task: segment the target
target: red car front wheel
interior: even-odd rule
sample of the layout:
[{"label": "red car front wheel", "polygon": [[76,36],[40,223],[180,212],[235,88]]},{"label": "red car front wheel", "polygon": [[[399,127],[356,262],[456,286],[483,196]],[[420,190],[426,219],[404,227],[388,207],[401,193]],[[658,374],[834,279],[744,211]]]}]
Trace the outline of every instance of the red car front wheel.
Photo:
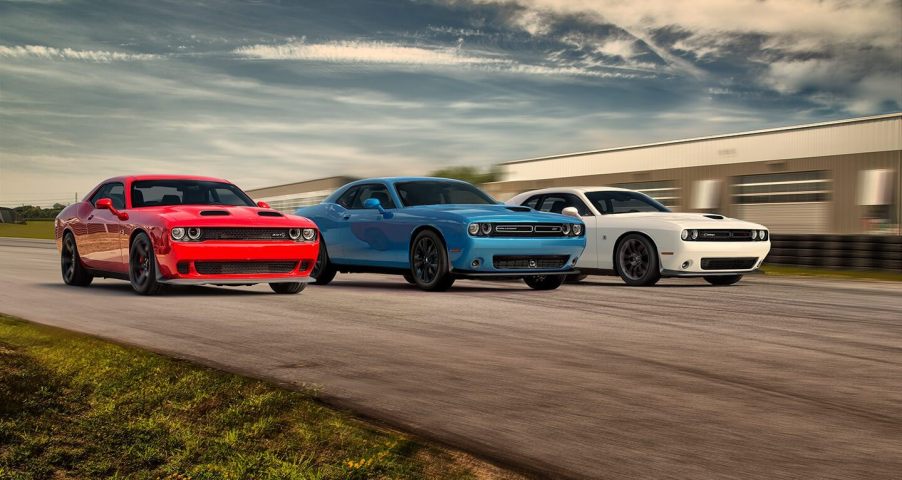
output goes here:
[{"label": "red car front wheel", "polygon": [[165,287],[157,281],[156,276],[157,272],[156,261],[152,244],[148,236],[143,232],[136,235],[129,250],[129,280],[135,292],[142,295],[153,295],[159,293]]}]

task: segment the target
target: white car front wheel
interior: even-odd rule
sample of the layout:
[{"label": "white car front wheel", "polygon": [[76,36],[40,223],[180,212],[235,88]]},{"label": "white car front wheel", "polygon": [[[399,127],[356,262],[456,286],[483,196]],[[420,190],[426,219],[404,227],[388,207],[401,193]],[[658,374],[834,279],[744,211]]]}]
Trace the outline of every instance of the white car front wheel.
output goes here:
[{"label": "white car front wheel", "polygon": [[625,283],[631,286],[650,286],[655,284],[660,278],[659,260],[657,250],[653,242],[643,235],[635,234],[628,234],[619,243],[615,255],[615,265],[618,273]]}]

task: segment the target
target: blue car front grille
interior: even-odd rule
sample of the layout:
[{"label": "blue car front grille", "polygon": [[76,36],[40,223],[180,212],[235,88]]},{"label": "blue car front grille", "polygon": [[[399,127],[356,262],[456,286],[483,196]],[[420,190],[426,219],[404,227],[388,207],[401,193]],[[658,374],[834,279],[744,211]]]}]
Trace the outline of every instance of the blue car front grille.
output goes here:
[{"label": "blue car front grille", "polygon": [[559,269],[565,266],[569,256],[565,255],[535,255],[531,256],[515,255],[499,255],[493,257],[493,265],[495,269],[504,270],[518,270],[527,269],[538,270]]},{"label": "blue car front grille", "polygon": [[564,229],[562,224],[547,224],[519,223],[513,224],[497,223],[493,225],[492,232],[487,236],[494,237],[567,237],[568,235],[564,233]]}]

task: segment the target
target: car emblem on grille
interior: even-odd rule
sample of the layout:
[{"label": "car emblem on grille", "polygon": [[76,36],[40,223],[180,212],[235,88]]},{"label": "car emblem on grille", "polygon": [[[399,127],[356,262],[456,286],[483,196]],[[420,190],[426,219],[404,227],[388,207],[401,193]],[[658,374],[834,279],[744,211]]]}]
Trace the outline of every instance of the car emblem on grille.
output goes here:
[{"label": "car emblem on grille", "polygon": [[537,266],[537,261],[533,259],[529,260],[529,267],[532,268],[536,268]]},{"label": "car emblem on grille", "polygon": [[272,238],[285,238],[286,236],[287,235],[283,232],[277,232],[271,234]]}]

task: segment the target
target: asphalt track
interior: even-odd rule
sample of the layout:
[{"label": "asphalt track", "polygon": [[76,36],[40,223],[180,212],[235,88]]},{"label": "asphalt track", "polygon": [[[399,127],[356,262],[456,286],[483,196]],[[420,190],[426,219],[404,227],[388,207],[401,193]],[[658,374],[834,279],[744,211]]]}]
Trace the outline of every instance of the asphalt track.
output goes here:
[{"label": "asphalt track", "polygon": [[902,469],[902,284],[752,277],[733,287],[714,288],[699,280],[665,281],[657,288],[631,288],[605,277],[550,292],[531,291],[521,283],[459,281],[449,293],[423,293],[398,278],[374,275],[341,275],[328,287],[312,286],[298,296],[275,295],[265,286],[234,288],[192,287],[151,298],[135,296],[125,282],[100,280],[88,288],[66,287],[60,280],[57,253],[44,242],[0,239],[0,312],[91,334],[287,384],[316,386],[328,402],[541,477],[596,478],[898,478]]}]

